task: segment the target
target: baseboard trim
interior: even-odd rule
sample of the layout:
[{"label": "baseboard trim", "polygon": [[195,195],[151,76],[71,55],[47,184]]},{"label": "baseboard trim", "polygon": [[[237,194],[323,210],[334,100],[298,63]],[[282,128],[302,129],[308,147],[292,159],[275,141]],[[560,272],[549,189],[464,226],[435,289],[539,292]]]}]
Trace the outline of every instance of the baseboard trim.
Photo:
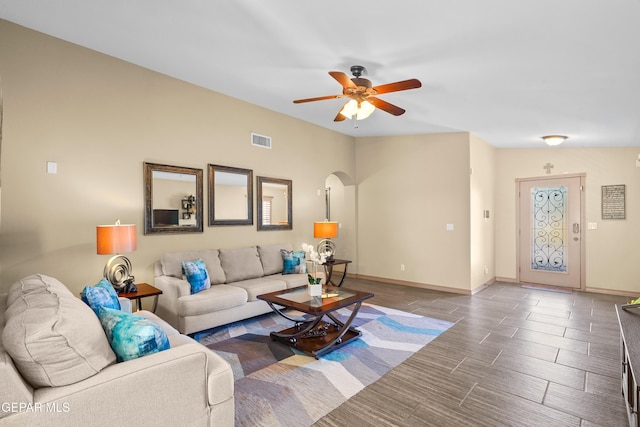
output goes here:
[{"label": "baseboard trim", "polygon": [[640,295],[640,293],[635,293],[631,291],[624,291],[601,288],[599,288],[589,287],[585,289],[585,292],[599,293],[603,294],[623,296],[631,297],[636,298]]}]

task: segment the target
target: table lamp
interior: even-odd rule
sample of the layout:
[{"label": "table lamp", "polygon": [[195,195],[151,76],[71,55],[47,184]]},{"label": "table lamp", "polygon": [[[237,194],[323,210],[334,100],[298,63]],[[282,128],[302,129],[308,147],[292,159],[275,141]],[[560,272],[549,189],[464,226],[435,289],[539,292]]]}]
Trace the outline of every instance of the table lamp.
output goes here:
[{"label": "table lamp", "polygon": [[137,290],[134,283],[134,276],[131,275],[132,268],[129,259],[119,254],[131,252],[136,250],[136,225],[132,224],[121,225],[118,219],[114,225],[97,225],[96,230],[97,254],[102,254],[115,255],[109,259],[104,268],[104,276],[112,285],[117,293],[126,292],[134,292]]},{"label": "table lamp", "polygon": [[335,244],[330,239],[338,236],[338,223],[326,220],[324,221],[314,222],[314,238],[318,238],[322,239],[317,247],[318,254],[325,257],[327,262],[330,262],[334,260],[335,248]]}]

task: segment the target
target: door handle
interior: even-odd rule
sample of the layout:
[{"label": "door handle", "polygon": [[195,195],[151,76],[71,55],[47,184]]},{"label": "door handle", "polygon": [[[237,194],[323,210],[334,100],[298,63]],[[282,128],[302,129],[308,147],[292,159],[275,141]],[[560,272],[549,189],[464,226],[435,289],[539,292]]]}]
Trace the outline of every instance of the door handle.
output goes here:
[{"label": "door handle", "polygon": [[578,223],[574,223],[573,226],[573,232],[574,234],[578,234],[580,231],[580,224]]}]

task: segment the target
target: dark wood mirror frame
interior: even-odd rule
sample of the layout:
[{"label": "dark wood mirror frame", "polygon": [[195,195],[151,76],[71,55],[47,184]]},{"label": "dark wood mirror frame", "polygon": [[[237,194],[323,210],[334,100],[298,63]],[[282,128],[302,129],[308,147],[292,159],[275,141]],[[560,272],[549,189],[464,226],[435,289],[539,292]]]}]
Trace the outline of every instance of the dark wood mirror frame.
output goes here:
[{"label": "dark wood mirror frame", "polygon": [[[209,209],[208,213],[209,221],[209,226],[244,225],[253,225],[253,170],[209,164],[208,167],[208,201]],[[245,177],[246,181],[245,187],[246,189],[246,201],[240,206],[235,207],[246,211],[246,218],[221,218],[221,214],[216,217],[216,182],[215,173],[217,172],[228,173]]]},{"label": "dark wood mirror frame", "polygon": [[[257,231],[276,230],[292,230],[292,181],[290,180],[264,177],[258,175],[257,180]],[[263,224],[263,196],[265,193],[263,186],[265,184],[272,184],[281,185],[286,188],[286,204],[287,219],[286,223],[268,224]]]},{"label": "dark wood mirror frame", "polygon": [[[145,197],[145,234],[165,234],[186,233],[203,232],[203,170],[193,168],[151,163],[144,162],[144,169]],[[181,175],[195,175],[195,182],[193,190],[189,195],[195,195],[195,201],[185,199],[178,202],[176,209],[170,209],[172,219],[168,225],[158,225],[154,220],[153,193],[153,172],[158,172],[173,173]],[[175,215],[175,211],[179,211],[186,203],[190,208],[195,206],[195,223],[192,225],[179,224],[184,217],[178,213],[178,218],[174,219]],[[161,209],[156,209],[156,211],[161,211]]]}]

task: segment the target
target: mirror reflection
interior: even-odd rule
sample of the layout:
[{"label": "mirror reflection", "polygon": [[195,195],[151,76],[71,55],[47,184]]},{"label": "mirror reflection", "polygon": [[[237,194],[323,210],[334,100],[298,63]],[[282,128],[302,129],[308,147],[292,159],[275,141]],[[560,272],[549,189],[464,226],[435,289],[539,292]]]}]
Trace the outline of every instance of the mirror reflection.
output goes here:
[{"label": "mirror reflection", "polygon": [[253,205],[252,201],[253,195],[252,190],[253,174],[252,170],[216,165],[208,164],[209,211],[209,225],[249,225],[253,224]]},{"label": "mirror reflection", "polygon": [[202,174],[202,169],[197,169],[150,163],[144,162],[145,188],[145,234],[166,233],[202,232]]},{"label": "mirror reflection", "polygon": [[258,230],[288,230],[292,229],[292,181],[288,180],[264,177],[257,177],[258,226]]}]

